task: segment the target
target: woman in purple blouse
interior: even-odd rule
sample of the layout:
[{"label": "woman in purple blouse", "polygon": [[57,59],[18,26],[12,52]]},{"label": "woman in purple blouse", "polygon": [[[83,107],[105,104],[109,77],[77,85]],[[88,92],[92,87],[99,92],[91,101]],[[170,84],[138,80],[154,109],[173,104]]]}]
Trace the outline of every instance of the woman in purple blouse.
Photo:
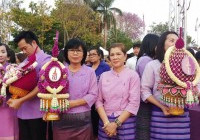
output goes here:
[{"label": "woman in purple blouse", "polygon": [[100,117],[98,137],[99,140],[114,139],[130,139],[135,140],[135,116],[138,110],[140,101],[140,79],[137,73],[128,68],[124,67],[124,63],[126,59],[126,52],[122,43],[116,43],[111,45],[109,52],[109,56],[113,67],[114,68],[110,71],[105,72],[101,75],[99,83],[99,95],[95,105]]},{"label": "woman in purple blouse", "polygon": [[[154,34],[147,34],[144,38],[141,45],[139,54],[138,55],[138,60],[136,66],[136,70],[138,73],[141,78],[145,67],[147,63],[153,60],[155,56],[155,49],[159,39],[159,36],[158,36]],[[151,108],[151,104],[147,104],[141,101],[140,106],[137,117],[136,126],[136,139],[139,140],[149,140],[150,138],[150,122]],[[146,78],[148,78],[147,76]]]},{"label": "woman in purple blouse", "polygon": [[61,115],[61,119],[59,121],[55,121],[53,125],[53,136],[54,140],[93,140],[93,135],[91,119],[91,107],[95,102],[97,98],[98,94],[97,80],[96,79],[95,71],[91,68],[84,65],[87,53],[87,51],[85,45],[81,40],[77,39],[72,39],[70,40],[69,40],[64,49],[64,53],[66,61],[67,62],[66,67],[68,67],[69,71],[68,75],[69,85],[69,109],[67,113]]},{"label": "woman in purple blouse", "polygon": [[185,110],[185,112],[183,115],[177,116],[170,115],[168,107],[167,107],[161,103],[161,94],[159,90],[157,90],[157,86],[160,80],[160,68],[161,64],[164,59],[165,52],[169,47],[174,46],[178,38],[178,36],[175,32],[167,31],[162,34],[158,42],[158,44],[156,50],[155,60],[152,61],[147,64],[143,73],[141,81],[141,96],[143,101],[152,103],[151,121],[150,128],[150,139],[153,140],[185,140],[190,140],[190,119],[188,110]]}]

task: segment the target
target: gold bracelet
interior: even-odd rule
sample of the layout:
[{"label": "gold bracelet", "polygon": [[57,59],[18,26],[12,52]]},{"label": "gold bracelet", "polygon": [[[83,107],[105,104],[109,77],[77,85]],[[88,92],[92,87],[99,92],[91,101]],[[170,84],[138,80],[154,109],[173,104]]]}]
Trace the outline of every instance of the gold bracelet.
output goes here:
[{"label": "gold bracelet", "polygon": [[122,124],[122,122],[117,119],[119,118],[116,118],[114,122],[116,123],[117,127],[120,127]]}]

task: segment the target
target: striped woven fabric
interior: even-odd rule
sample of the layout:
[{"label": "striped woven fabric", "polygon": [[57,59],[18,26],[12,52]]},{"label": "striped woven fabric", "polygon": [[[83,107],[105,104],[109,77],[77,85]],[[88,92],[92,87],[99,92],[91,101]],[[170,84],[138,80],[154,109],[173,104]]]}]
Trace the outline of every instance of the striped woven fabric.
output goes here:
[{"label": "striped woven fabric", "polygon": [[190,122],[189,111],[187,110],[184,111],[186,112],[182,115],[178,116],[164,116],[163,112],[157,107],[153,106],[152,110],[151,123],[151,140],[190,140]]},{"label": "striped woven fabric", "polygon": [[[112,137],[107,136],[103,129],[102,130],[103,124],[103,123],[100,118],[99,124],[98,139],[99,140],[134,140],[135,138],[135,130],[136,126],[135,122],[136,120],[134,116],[133,116],[129,118],[121,125],[121,126],[117,128],[117,135]],[[111,116],[108,116],[109,121],[112,122],[118,117]]]}]

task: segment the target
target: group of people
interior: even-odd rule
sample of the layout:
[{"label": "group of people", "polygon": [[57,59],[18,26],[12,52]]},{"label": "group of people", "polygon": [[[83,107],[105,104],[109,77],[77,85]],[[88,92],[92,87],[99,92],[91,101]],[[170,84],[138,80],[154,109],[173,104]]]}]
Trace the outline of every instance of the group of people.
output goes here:
[{"label": "group of people", "polygon": [[[84,42],[79,39],[70,39],[65,46],[63,51],[64,65],[68,68],[69,94],[69,109],[66,113],[60,114],[60,120],[52,122],[52,126],[53,140],[66,140],[70,139],[77,140],[92,140],[96,139],[103,140],[117,139],[124,140],[132,140],[137,139],[146,140],[150,139],[161,140],[173,140],[177,139],[186,140],[190,140],[190,119],[189,112],[186,108],[184,114],[179,116],[170,115],[168,107],[164,105],[160,102],[160,97],[161,93],[157,90],[157,86],[160,79],[159,70],[166,51],[170,46],[174,46],[179,36],[174,32],[168,31],[163,33],[160,37],[153,34],[147,34],[144,38],[140,47],[133,47],[137,49],[140,48],[137,54],[134,58],[134,68],[130,69],[126,63],[127,56],[124,44],[120,43],[115,43],[110,46],[109,55],[110,67],[103,59],[101,50],[94,48],[87,50]],[[25,96],[18,99],[7,99],[5,103],[0,99],[0,112],[1,116],[0,121],[0,140],[47,140],[49,132],[47,128],[47,123],[42,118],[43,114],[39,110],[40,106],[38,97],[37,96],[38,90],[37,86]],[[22,31],[14,40],[20,50],[25,54],[29,56],[36,52],[36,60],[38,63],[36,70],[38,74],[42,66],[50,60],[51,56],[43,52],[39,47],[39,42],[37,37],[32,31]],[[9,48],[0,43],[0,63],[5,67],[10,63],[9,58]],[[86,59],[88,55],[90,63],[86,65]]]}]

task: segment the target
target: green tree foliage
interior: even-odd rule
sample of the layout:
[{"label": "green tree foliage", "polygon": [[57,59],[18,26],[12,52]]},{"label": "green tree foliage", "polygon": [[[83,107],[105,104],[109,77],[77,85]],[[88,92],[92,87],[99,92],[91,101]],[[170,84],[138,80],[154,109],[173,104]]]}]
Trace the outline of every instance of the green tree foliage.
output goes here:
[{"label": "green tree foliage", "polygon": [[150,27],[150,31],[149,32],[159,35],[161,35],[163,32],[168,31],[168,24],[166,21],[163,25],[163,23],[158,23],[160,24],[153,23]]},{"label": "green tree foliage", "polygon": [[75,0],[67,1],[63,0],[59,0],[57,1],[56,2],[56,8],[52,11],[52,15],[59,24],[60,22],[63,33],[63,37],[64,43],[65,45],[66,41],[72,38],[76,37],[80,38],[86,42],[88,44],[95,45],[100,42],[101,42],[101,34],[99,30],[99,24],[100,18],[97,13],[93,12],[88,6],[83,4],[78,1],[80,0]]},{"label": "green tree foliage", "polygon": [[11,18],[14,23],[12,27],[13,36],[14,36],[22,30],[30,30],[34,32],[35,32],[39,39],[41,47],[44,49],[46,49],[44,43],[46,39],[45,34],[50,30],[51,30],[53,22],[53,18],[51,17],[49,13],[50,7],[48,6],[47,5],[45,1],[41,1],[40,3],[36,3],[32,2],[30,3],[29,8],[32,10],[29,12],[24,8],[20,8],[20,6],[17,7],[17,6],[12,7],[10,12],[9,13],[11,17]]},{"label": "green tree foliage", "polygon": [[102,20],[103,26],[102,25],[104,32],[104,47],[106,48],[107,37],[108,35],[107,36],[108,31],[112,25],[116,26],[116,20],[114,15],[113,13],[114,11],[116,15],[117,14],[122,15],[122,11],[120,9],[113,7],[111,7],[113,3],[116,0],[84,0],[93,10],[101,14],[103,21]]},{"label": "green tree foliage", "polygon": [[6,1],[1,3],[0,6],[0,40],[1,38],[0,42],[2,41],[4,43],[8,44],[8,43],[11,38],[10,39],[12,31],[12,30],[11,26],[12,28],[12,22],[11,15],[9,13],[9,9],[13,7],[19,7],[19,6],[22,2],[23,1],[15,0],[8,0]]},{"label": "green tree foliage", "polygon": [[[168,24],[166,21],[163,25],[163,23],[159,23],[159,24],[154,23],[149,27],[151,28],[149,32],[154,33],[158,35],[160,35],[166,31],[168,31]],[[189,43],[190,44],[194,44],[194,40],[192,40],[192,37],[188,35],[187,36],[187,47]]]},{"label": "green tree foliage", "polygon": [[123,43],[125,46],[127,51],[132,47],[133,43],[131,39],[123,32],[118,29],[111,28],[111,30],[109,32],[108,37],[107,48],[109,48],[112,43]]},{"label": "green tree foliage", "polygon": [[[114,20],[112,18],[108,19],[108,18],[112,13],[108,12],[106,15],[103,11],[108,10],[107,8],[111,11],[118,11],[118,9],[110,8],[112,2],[114,1],[108,0],[99,0],[97,8],[95,9],[100,11],[96,12],[87,5],[80,0],[55,0],[55,8],[53,9],[47,5],[47,1],[44,0],[37,3],[33,2],[29,3],[29,9],[21,8],[23,1],[21,0],[12,0],[12,4],[11,2],[10,5],[9,11],[5,11],[11,21],[11,25],[9,25],[9,29],[14,37],[22,30],[31,30],[36,33],[39,39],[41,47],[46,51],[51,50],[53,43],[53,39],[55,36],[56,29],[60,32],[59,37],[59,44],[60,48],[64,48],[63,47],[69,39],[76,37],[80,38],[87,43],[86,44],[90,46],[94,46],[98,44],[102,44],[102,37],[103,39],[102,30],[102,19],[108,21],[106,24],[108,29],[112,24],[107,24]],[[10,45],[15,45],[11,40]],[[100,6],[107,7],[105,10]],[[99,12],[102,12],[103,17]],[[99,4],[101,1],[101,6]]]}]

